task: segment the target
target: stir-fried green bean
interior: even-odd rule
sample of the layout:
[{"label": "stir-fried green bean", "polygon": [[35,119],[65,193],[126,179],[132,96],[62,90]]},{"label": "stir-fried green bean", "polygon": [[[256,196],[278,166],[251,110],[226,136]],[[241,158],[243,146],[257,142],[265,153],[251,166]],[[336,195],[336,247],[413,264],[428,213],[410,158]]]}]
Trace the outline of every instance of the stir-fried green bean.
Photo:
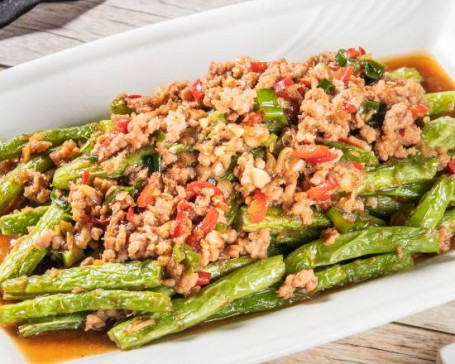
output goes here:
[{"label": "stir-fried green bean", "polygon": [[117,289],[140,290],[158,287],[161,283],[161,273],[162,267],[158,265],[156,261],[140,261],[123,264],[119,263],[108,263],[97,265],[92,265],[59,270],[60,271],[51,270],[42,275],[28,277],[24,276],[5,281],[1,286],[3,292],[11,294],[33,294],[37,295],[47,293],[60,293],[71,292],[75,289],[92,290],[101,287],[104,289]]},{"label": "stir-fried green bean", "polygon": [[0,324],[7,325],[16,322],[24,321],[33,318],[85,311],[120,309],[136,311],[153,312],[165,312],[171,310],[170,298],[163,294],[147,291],[98,290],[76,294],[72,293],[65,293],[39,297],[13,304],[8,304],[0,306]]},{"label": "stir-fried green bean", "polygon": [[442,91],[444,92],[429,93],[425,94],[424,97],[427,103],[430,115],[439,115],[444,114],[451,113],[455,111],[455,91]]},{"label": "stir-fried green bean", "polygon": [[62,330],[77,330],[82,328],[86,322],[86,318],[89,312],[79,312],[60,316],[53,316],[34,319],[30,320],[23,324],[18,327],[19,334],[23,337],[29,337],[39,335],[53,331]]},{"label": "stir-fried green bean", "polygon": [[0,227],[2,234],[7,235],[24,235],[28,233],[30,227],[35,226],[40,219],[49,208],[49,206],[40,206],[35,208],[27,207],[20,211],[16,212],[0,217]]},{"label": "stir-fried green bean", "polygon": [[0,284],[8,279],[18,277],[22,275],[30,275],[36,267],[47,254],[48,248],[40,247],[37,243],[43,238],[43,234],[47,234],[49,230],[51,230],[63,220],[70,220],[71,218],[64,210],[53,204],[41,218],[31,233],[20,238],[16,241],[12,249],[0,265]]},{"label": "stir-fried green bean", "polygon": [[19,164],[18,166],[3,177],[0,181],[0,213],[5,211],[5,210],[14,200],[17,197],[23,192],[27,179],[22,178],[21,173],[31,170],[39,172],[43,172],[50,168],[53,164],[49,157],[44,154],[33,158],[28,162]]},{"label": "stir-fried green bean", "polygon": [[143,157],[157,153],[153,147],[145,147],[124,158],[118,162],[116,168],[110,172],[106,172],[98,162],[96,157],[90,156],[81,156],[57,169],[54,175],[53,182],[53,187],[60,189],[68,189],[70,182],[73,182],[82,177],[85,171],[88,171],[91,181],[96,177],[110,178],[115,179],[121,177],[126,168],[134,165],[143,164]]},{"label": "stir-fried green bean", "polygon": [[434,185],[421,199],[419,203],[405,224],[411,226],[429,228],[435,228],[439,223],[443,217],[446,209],[450,202],[455,191],[455,181],[452,177],[442,176]]},{"label": "stir-fried green bean", "polygon": [[22,135],[4,142],[0,142],[0,160],[2,160],[19,157],[22,153],[22,149],[28,142],[30,138],[34,138],[37,140],[51,142],[54,147],[59,145],[68,140],[82,141],[87,140],[98,127],[98,123],[91,123],[83,125],[67,128],[46,130],[30,135]]},{"label": "stir-fried green bean", "polygon": [[365,191],[371,192],[374,191],[410,183],[421,182],[432,180],[437,172],[438,163],[439,163],[437,159],[417,159],[413,160],[397,160],[380,165],[366,173],[359,191],[361,193]]},{"label": "stir-fried green bean", "polygon": [[240,315],[277,309],[289,306],[315,296],[318,293],[329,289],[376,278],[382,276],[391,274],[409,269],[414,265],[413,259],[410,255],[406,254],[400,257],[396,254],[386,254],[355,261],[351,263],[329,267],[315,273],[318,282],[316,288],[311,291],[307,291],[303,288],[298,288],[289,299],[284,299],[279,296],[277,292],[277,287],[270,287],[263,291],[242,298],[231,303],[211,317],[206,321],[211,321],[218,320]]},{"label": "stir-fried green bean", "polygon": [[281,256],[261,260],[236,270],[206,287],[197,294],[183,299],[173,301],[173,313],[157,316],[152,324],[133,329],[139,322],[132,320],[119,324],[109,331],[109,336],[122,349],[130,349],[141,346],[168,334],[178,332],[202,322],[230,303],[245,296],[262,290],[276,283],[282,278],[285,267]]},{"label": "stir-fried green bean", "polygon": [[417,82],[419,82],[419,83],[423,81],[423,78],[417,69],[413,67],[402,67],[395,70],[389,72],[389,74],[393,77],[398,78],[413,79]]},{"label": "stir-fried green bean", "polygon": [[363,230],[341,234],[331,245],[324,245],[324,240],[318,240],[312,243],[307,244],[297,249],[287,256],[285,260],[287,273],[294,273],[304,269],[309,269],[334,264],[343,261],[372,254],[390,253],[395,251],[399,248],[410,253],[437,253],[439,250],[439,233],[435,230],[423,229],[412,227],[396,226],[398,227],[386,227],[370,228]]},{"label": "stir-fried green bean", "polygon": [[427,145],[433,148],[442,147],[446,148],[451,149],[455,148],[455,118],[445,116],[430,121],[425,124],[422,131],[422,137]]},{"label": "stir-fried green bean", "polygon": [[255,223],[251,223],[247,208],[243,206],[240,210],[239,221],[241,230],[249,232],[261,229],[268,228],[274,231],[291,230],[297,230],[315,227],[320,228],[330,226],[330,220],[322,213],[315,211],[313,213],[313,220],[311,225],[307,226],[303,224],[302,219],[298,216],[287,215],[281,208],[275,207],[269,207],[265,218],[261,222]]}]

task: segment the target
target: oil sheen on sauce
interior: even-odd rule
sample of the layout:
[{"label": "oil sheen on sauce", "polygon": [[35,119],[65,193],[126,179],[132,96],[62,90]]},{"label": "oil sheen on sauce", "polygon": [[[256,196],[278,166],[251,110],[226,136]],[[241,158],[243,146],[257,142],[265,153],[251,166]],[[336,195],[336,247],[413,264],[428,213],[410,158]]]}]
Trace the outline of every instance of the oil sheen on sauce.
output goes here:
[{"label": "oil sheen on sauce", "polygon": [[[28,362],[35,363],[47,363],[58,362],[107,352],[115,350],[115,346],[110,341],[104,332],[94,332],[62,331],[25,339],[17,335],[16,331],[16,327],[10,327],[5,330],[15,343]],[[427,92],[433,92],[449,90],[455,90],[455,83],[437,62],[433,56],[425,53],[415,53],[413,54],[383,59],[382,62],[387,65],[390,70],[396,69],[402,67],[415,67],[422,75],[424,79],[423,86]],[[0,236],[0,262],[10,249],[10,237]]]}]

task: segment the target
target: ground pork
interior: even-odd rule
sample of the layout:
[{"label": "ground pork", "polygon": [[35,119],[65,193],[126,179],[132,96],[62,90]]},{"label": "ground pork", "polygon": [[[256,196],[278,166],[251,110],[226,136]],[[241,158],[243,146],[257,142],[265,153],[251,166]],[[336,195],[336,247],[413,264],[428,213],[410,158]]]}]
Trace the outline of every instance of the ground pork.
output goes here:
[{"label": "ground pork", "polygon": [[284,299],[289,299],[294,292],[296,288],[305,288],[306,291],[310,291],[314,290],[317,286],[318,282],[317,278],[312,270],[302,270],[295,274],[291,274],[286,277],[285,282],[281,286],[278,291],[278,295]]},{"label": "ground pork", "polygon": [[406,148],[421,142],[421,130],[415,123],[408,105],[401,101],[400,103],[394,104],[390,110],[386,113],[383,125],[382,127],[383,133],[375,145],[375,150],[381,160],[387,160],[392,157],[399,158],[405,158],[410,154],[415,154],[415,148]]},{"label": "ground pork", "polygon": [[321,237],[323,240],[323,245],[326,246],[332,245],[338,237],[340,235],[336,228],[327,228],[329,229],[325,229],[321,235]]},{"label": "ground pork", "polygon": [[247,237],[238,238],[234,243],[227,246],[224,250],[222,255],[223,257],[236,258],[242,255],[249,254],[253,258],[264,258],[268,257],[267,250],[270,244],[270,229],[260,229],[256,231],[249,233]]},{"label": "ground pork", "polygon": [[439,234],[440,248],[439,253],[444,253],[450,250],[451,246],[451,230],[445,227],[441,227],[437,230],[439,230]]},{"label": "ground pork", "polygon": [[78,155],[80,150],[77,145],[73,140],[67,140],[58,148],[49,154],[50,157],[56,166],[60,166],[69,161],[73,159]]},{"label": "ground pork", "polygon": [[85,326],[85,331],[94,330],[99,330],[104,328],[107,324],[109,320],[117,321],[127,316],[124,311],[116,310],[99,310],[95,312],[87,315]]},{"label": "ground pork", "polygon": [[31,169],[25,169],[27,170],[22,170],[17,173],[17,179],[20,183],[24,185],[24,197],[29,199],[38,203],[43,203],[48,200],[50,195],[50,191],[47,187],[49,183],[49,178],[44,174]]}]

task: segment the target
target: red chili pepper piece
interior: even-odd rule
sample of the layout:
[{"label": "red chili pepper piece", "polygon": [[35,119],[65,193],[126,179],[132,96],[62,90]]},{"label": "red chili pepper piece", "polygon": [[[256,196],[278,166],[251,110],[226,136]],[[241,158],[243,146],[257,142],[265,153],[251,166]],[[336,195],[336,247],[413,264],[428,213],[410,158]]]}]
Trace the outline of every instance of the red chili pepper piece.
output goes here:
[{"label": "red chili pepper piece", "polygon": [[297,90],[300,94],[303,98],[304,97],[306,92],[304,88],[303,87],[299,87]]},{"label": "red chili pepper piece", "polygon": [[311,188],[307,190],[308,197],[316,201],[325,201],[330,199],[332,197],[327,192],[332,190],[338,186],[338,182],[334,179],[330,178],[319,186],[311,187]]},{"label": "red chili pepper piece", "polygon": [[196,226],[193,230],[190,236],[188,237],[187,242],[192,248],[195,248],[200,240],[214,229],[218,221],[219,213],[214,207],[211,207],[201,223]]},{"label": "red chili pepper piece", "polygon": [[428,109],[425,105],[421,104],[417,105],[415,105],[410,107],[410,110],[412,114],[412,116],[414,120],[424,116],[428,113]]},{"label": "red chili pepper piece", "polygon": [[345,102],[343,102],[342,105],[342,110],[348,113],[355,113],[357,110],[357,108],[353,105],[349,103]]},{"label": "red chili pepper piece", "polygon": [[357,169],[359,170],[363,170],[365,166],[364,165],[363,163],[353,162],[353,166]]},{"label": "red chili pepper piece", "polygon": [[172,235],[173,238],[177,238],[183,235],[186,220],[188,217],[188,212],[192,207],[186,200],[182,200],[178,203],[177,208],[176,222]]},{"label": "red chili pepper piece", "polygon": [[114,121],[113,129],[113,133],[116,134],[117,134],[121,133],[126,134],[129,132],[128,129],[128,125],[130,121],[130,118],[125,117]]},{"label": "red chili pepper piece", "polygon": [[260,123],[263,121],[263,115],[262,111],[258,111],[256,112],[252,112],[246,115],[242,122],[244,124],[248,125],[252,125]]},{"label": "red chili pepper piece", "polygon": [[138,207],[143,208],[152,203],[154,199],[154,194],[155,184],[151,183],[150,183],[142,190],[138,198],[137,203]]},{"label": "red chili pepper piece", "polygon": [[211,279],[211,274],[210,272],[198,271],[197,273],[199,277],[197,282],[196,285],[197,286],[204,286],[209,284]]},{"label": "red chili pepper piece", "polygon": [[128,98],[132,99],[141,98],[142,96],[143,95],[134,94],[132,95],[128,95]]},{"label": "red chili pepper piece", "polygon": [[212,184],[208,182],[202,181],[196,181],[189,183],[186,188],[187,196],[188,200],[189,199],[201,194],[203,188],[208,188],[213,190],[214,191],[214,195],[219,195],[223,196],[223,193],[219,188]]},{"label": "red chili pepper piece", "polygon": [[280,92],[285,91],[287,87],[291,86],[293,83],[293,81],[291,77],[286,77],[275,83],[274,88],[275,92]]},{"label": "red chili pepper piece", "polygon": [[268,199],[266,195],[257,189],[254,194],[252,201],[248,207],[248,211],[251,223],[258,223],[262,221],[266,217],[267,209],[267,201]]},{"label": "red chili pepper piece", "polygon": [[201,102],[204,96],[203,87],[202,83],[200,79],[197,79],[192,85],[191,91],[194,99],[197,102]]},{"label": "red chili pepper piece", "polygon": [[304,145],[301,149],[294,152],[295,157],[303,159],[307,162],[311,164],[316,164],[331,161],[337,158],[337,154],[331,152],[329,148],[325,146],[321,145]]},{"label": "red chili pepper piece", "polygon": [[366,54],[366,52],[364,48],[360,46],[357,48],[359,49],[359,53],[362,55]]},{"label": "red chili pepper piece", "polygon": [[86,184],[86,186],[89,182],[90,178],[90,174],[89,170],[84,170],[82,178],[82,184]]},{"label": "red chili pepper piece", "polygon": [[265,71],[268,67],[268,66],[266,62],[251,62],[250,65],[251,71],[254,72],[259,72],[261,73]]},{"label": "red chili pepper piece", "polygon": [[174,238],[182,237],[185,224],[185,222],[188,217],[188,212],[186,211],[178,211],[176,217],[176,221],[172,236]]},{"label": "red chili pepper piece", "polygon": [[126,220],[131,223],[134,221],[134,207],[132,206],[130,206],[127,213]]},{"label": "red chili pepper piece", "polygon": [[349,65],[349,66],[338,69],[335,75],[335,78],[344,82],[345,83],[347,83],[349,80],[354,68],[352,65]]},{"label": "red chili pepper piece", "polygon": [[307,88],[311,88],[311,81],[307,79],[304,79],[300,80],[300,83],[307,87]]},{"label": "red chili pepper piece", "polygon": [[290,101],[291,99],[291,97],[286,92],[280,91],[276,93],[277,95],[277,97],[281,98],[287,101]]},{"label": "red chili pepper piece", "polygon": [[348,48],[347,51],[348,57],[351,58],[355,58],[361,54],[354,48]]},{"label": "red chili pepper piece", "polygon": [[455,173],[455,159],[450,159],[449,162],[448,162],[446,167],[449,173],[449,174],[454,175]]}]

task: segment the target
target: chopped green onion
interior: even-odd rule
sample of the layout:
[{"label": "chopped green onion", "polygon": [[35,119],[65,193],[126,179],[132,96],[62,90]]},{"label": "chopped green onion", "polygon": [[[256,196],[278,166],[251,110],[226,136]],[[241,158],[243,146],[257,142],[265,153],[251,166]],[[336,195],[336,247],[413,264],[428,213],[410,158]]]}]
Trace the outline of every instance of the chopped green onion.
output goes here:
[{"label": "chopped green onion", "polygon": [[324,92],[328,94],[332,93],[335,89],[335,88],[334,84],[330,82],[330,81],[326,79],[322,79],[319,83],[317,87],[318,87],[324,90]]},{"label": "chopped green onion", "polygon": [[371,117],[367,120],[369,125],[376,128],[382,127],[382,125],[387,109],[387,105],[383,103],[374,101],[367,100],[361,105],[360,112],[363,114],[367,114],[371,113]]},{"label": "chopped green onion", "polygon": [[126,105],[125,99],[121,98],[116,98],[116,100],[115,98],[111,104],[110,109],[110,110],[112,114],[118,114],[122,115],[131,114],[132,110]]},{"label": "chopped green onion", "polygon": [[161,158],[160,154],[156,153],[152,154],[143,156],[143,164],[148,168],[150,172],[160,172],[161,170]]},{"label": "chopped green onion", "polygon": [[178,154],[185,152],[190,152],[194,151],[194,149],[192,145],[180,143],[169,143],[171,144],[167,144],[166,146],[170,153],[177,155]]},{"label": "chopped green onion", "polygon": [[345,49],[340,49],[337,53],[335,57],[336,62],[341,66],[339,67],[344,67],[350,65],[354,66],[353,72],[355,73],[360,67],[360,63],[358,59],[350,58],[347,53]]},{"label": "chopped green onion", "polygon": [[263,119],[268,128],[270,132],[275,133],[279,133],[282,129],[282,128],[288,124],[288,121],[284,113],[284,111],[279,102],[276,94],[273,89],[256,89],[258,103],[259,107],[263,114]]},{"label": "chopped green onion", "polygon": [[118,192],[122,191],[126,191],[128,194],[133,195],[135,188],[131,186],[117,186],[114,190],[107,195],[103,204],[105,205],[109,205],[114,199]]},{"label": "chopped green onion", "polygon": [[160,141],[164,141],[166,137],[166,134],[160,130],[156,130],[153,134],[153,135],[156,139],[156,140],[160,142]]},{"label": "chopped green onion", "polygon": [[368,59],[365,59],[363,62],[365,79],[369,82],[375,82],[381,79],[383,75],[386,70],[386,66],[376,61]]}]

